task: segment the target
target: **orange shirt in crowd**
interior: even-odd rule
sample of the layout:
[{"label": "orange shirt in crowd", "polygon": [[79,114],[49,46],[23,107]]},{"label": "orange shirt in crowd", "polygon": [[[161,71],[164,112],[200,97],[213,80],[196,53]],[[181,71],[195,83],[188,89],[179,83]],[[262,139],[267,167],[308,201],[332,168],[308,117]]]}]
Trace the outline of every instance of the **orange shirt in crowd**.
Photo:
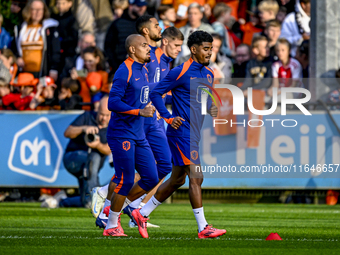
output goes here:
[{"label": "orange shirt in crowd", "polygon": [[241,32],[242,30],[244,34],[243,36],[243,40],[242,42],[246,44],[251,45],[252,44],[252,40],[255,33],[260,33],[264,30],[261,28],[255,27],[252,22],[248,22],[245,24],[240,26]]},{"label": "orange shirt in crowd", "polygon": [[41,34],[42,25],[40,24],[38,25],[28,25],[22,37],[21,45],[22,47],[23,56],[22,56],[25,64],[24,69],[25,72],[39,72],[41,68],[43,49],[43,40]]}]

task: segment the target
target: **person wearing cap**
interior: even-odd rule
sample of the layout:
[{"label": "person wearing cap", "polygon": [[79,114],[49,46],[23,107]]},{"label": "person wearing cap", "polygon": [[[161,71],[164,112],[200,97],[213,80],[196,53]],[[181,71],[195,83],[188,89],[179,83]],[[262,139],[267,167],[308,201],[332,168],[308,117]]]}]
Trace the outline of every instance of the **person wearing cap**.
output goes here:
[{"label": "person wearing cap", "polygon": [[29,73],[20,73],[18,76],[16,84],[15,82],[10,83],[12,86],[16,86],[20,87],[21,96],[20,94],[19,98],[16,94],[16,99],[12,102],[16,110],[21,110],[19,111],[27,110],[31,110],[30,106],[29,108],[31,102],[35,95],[36,86],[39,82],[39,79],[35,78],[34,78],[33,74]]},{"label": "person wearing cap", "polygon": [[37,91],[35,95],[29,105],[30,109],[35,110],[33,109],[42,110],[50,110],[54,108],[58,105],[58,101],[55,96],[55,90],[57,87],[54,81],[51,77],[47,76],[42,78],[37,86]]},{"label": "person wearing cap", "polygon": [[106,56],[108,57],[108,61],[113,73],[118,69],[119,65],[123,63],[126,58],[127,52],[125,48],[125,41],[128,36],[132,34],[136,34],[135,24],[136,20],[146,12],[147,6],[147,0],[129,0],[129,8],[125,9],[121,17],[113,22],[109,28],[106,35],[104,48]]}]

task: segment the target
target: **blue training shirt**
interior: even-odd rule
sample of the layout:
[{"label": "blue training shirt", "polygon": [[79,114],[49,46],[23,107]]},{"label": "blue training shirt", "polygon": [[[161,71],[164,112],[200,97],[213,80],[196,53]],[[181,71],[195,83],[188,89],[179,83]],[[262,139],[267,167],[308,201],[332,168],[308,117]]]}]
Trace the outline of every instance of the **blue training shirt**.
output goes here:
[{"label": "blue training shirt", "polygon": [[144,119],[148,119],[139,115],[139,110],[145,107],[149,100],[149,93],[152,87],[148,79],[148,73],[144,65],[135,61],[129,57],[119,67],[115,74],[112,87],[109,96],[108,105],[108,109],[112,111],[107,134],[107,138],[124,138],[137,140],[141,140],[145,138],[144,128],[143,130],[144,123]]},{"label": "blue training shirt", "polygon": [[[204,115],[201,114],[201,104],[200,97],[202,93],[201,87],[210,92],[212,91],[203,84],[206,84],[212,87],[213,85],[214,77],[213,70],[195,61],[191,58],[181,65],[171,70],[165,78],[160,81],[150,94],[150,98],[162,117],[163,117],[168,124],[171,124],[175,116],[180,116],[185,120],[181,126],[176,130],[169,125],[167,129],[167,136],[183,137],[193,139],[198,142],[200,139],[200,132],[204,119]],[[169,113],[164,104],[161,96],[171,90],[172,92],[173,115]],[[211,105],[211,100],[208,96],[207,105],[208,110]]]},{"label": "blue training shirt", "polygon": [[[160,48],[154,47],[149,45],[151,49],[150,56],[150,62],[145,65],[148,71],[148,77],[150,77],[150,82],[154,83],[158,83],[161,80],[167,75],[170,70],[170,63],[172,60],[172,58],[166,56]],[[148,118],[144,120],[145,125],[148,125],[157,124],[157,117],[155,112],[153,118]]]}]

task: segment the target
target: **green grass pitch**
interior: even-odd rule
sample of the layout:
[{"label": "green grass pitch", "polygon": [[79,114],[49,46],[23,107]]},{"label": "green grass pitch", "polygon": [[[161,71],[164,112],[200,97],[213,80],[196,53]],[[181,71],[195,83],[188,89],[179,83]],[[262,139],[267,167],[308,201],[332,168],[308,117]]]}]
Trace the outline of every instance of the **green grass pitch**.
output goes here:
[{"label": "green grass pitch", "polygon": [[[198,240],[197,235],[197,227],[195,219],[189,204],[166,204],[159,207],[151,216],[151,223],[159,225],[162,227],[148,229],[150,239],[142,239],[137,229],[131,229],[127,226],[129,217],[122,215],[122,225],[128,237],[115,238],[102,236],[102,231],[95,227],[94,219],[88,209],[50,209],[40,208],[38,203],[0,203],[0,254],[104,254],[129,254],[133,255],[146,254],[194,254],[309,254],[340,254],[340,206],[313,205],[239,204],[208,204],[204,207],[207,220],[216,227],[227,229],[227,234],[217,239]],[[278,232],[284,241],[264,241],[271,232]]]}]

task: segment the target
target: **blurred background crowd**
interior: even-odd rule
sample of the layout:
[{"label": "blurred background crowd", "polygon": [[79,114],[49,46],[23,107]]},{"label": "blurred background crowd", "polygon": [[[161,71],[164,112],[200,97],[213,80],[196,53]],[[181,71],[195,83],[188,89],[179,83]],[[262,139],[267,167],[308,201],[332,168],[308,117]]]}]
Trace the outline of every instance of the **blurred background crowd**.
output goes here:
[{"label": "blurred background crowd", "polygon": [[180,54],[172,65],[178,66],[190,57],[190,51],[186,45],[186,41],[191,33],[197,30],[203,30],[211,33],[214,39],[211,66],[215,74],[215,78],[238,85],[244,92],[249,87],[265,91],[270,98],[274,87],[304,86],[302,78],[308,78],[309,56],[310,20],[311,5],[309,0],[147,0],[13,0],[1,1],[0,30],[0,110],[47,110],[98,109],[100,99],[109,93],[113,75],[121,63],[126,59],[125,40],[129,34],[137,33],[134,22],[144,14],[154,15],[163,29],[172,26],[179,27],[184,36],[184,43]]}]

